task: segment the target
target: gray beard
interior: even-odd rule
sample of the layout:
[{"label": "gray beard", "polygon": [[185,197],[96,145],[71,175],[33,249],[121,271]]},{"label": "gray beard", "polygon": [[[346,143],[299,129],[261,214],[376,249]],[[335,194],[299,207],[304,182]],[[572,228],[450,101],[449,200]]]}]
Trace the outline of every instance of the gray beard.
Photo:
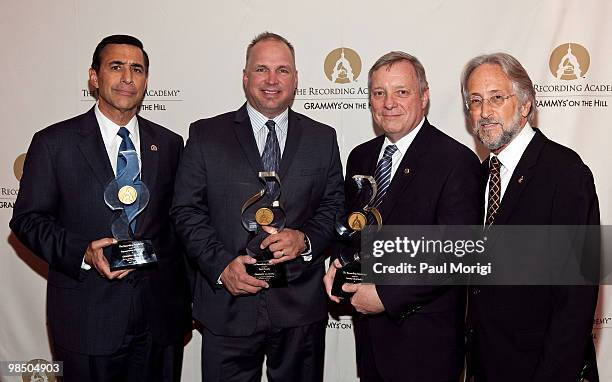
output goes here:
[{"label": "gray beard", "polygon": [[502,132],[500,136],[494,141],[489,142],[485,142],[481,136],[480,131],[480,125],[484,119],[480,119],[477,123],[476,134],[480,142],[491,151],[496,150],[510,143],[519,133],[521,128],[520,123],[521,117],[520,110],[517,110],[517,112],[512,120],[509,125],[509,129],[503,128],[506,126],[502,125]]}]

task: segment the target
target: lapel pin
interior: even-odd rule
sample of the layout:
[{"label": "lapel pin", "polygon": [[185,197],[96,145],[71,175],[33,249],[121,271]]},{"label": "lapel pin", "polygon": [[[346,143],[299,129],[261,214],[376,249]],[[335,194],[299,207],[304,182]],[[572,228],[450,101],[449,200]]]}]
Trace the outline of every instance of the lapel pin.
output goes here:
[{"label": "lapel pin", "polygon": [[524,178],[523,176],[520,176],[518,180],[518,183],[521,184],[523,182]]},{"label": "lapel pin", "polygon": [[410,173],[410,169],[409,168],[405,168],[404,170],[404,174],[409,174]]},{"label": "lapel pin", "polygon": [[150,150],[153,151],[158,151],[158,147],[154,144],[153,143],[150,147]]}]

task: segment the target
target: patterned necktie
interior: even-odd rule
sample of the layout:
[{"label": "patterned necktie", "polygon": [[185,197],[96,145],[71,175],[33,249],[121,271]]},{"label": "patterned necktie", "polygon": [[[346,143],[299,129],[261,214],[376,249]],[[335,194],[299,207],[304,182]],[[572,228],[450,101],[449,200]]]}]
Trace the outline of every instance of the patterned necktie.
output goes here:
[{"label": "patterned necktie", "polygon": [[[140,176],[138,167],[132,170],[127,166],[127,158],[121,153],[128,151],[136,151],[133,143],[129,136],[129,131],[124,127],[120,127],[117,135],[121,137],[122,141],[120,145],[117,161],[116,178],[129,179],[129,183],[133,183],[133,181],[138,180]],[[138,202],[124,207],[128,219],[133,219],[130,225],[132,232],[135,232],[136,226],[136,221],[135,216],[138,209]],[[134,174],[122,174],[126,171],[137,172]],[[140,188],[132,184],[136,189],[139,195],[140,193]]]},{"label": "patterned necktie", "polygon": [[268,132],[264,149],[262,155],[262,159],[265,171],[269,172],[273,171],[278,173],[279,166],[281,157],[279,144],[275,130],[275,122],[272,120],[268,120],[265,124],[269,131]]},{"label": "patterned necktie", "polygon": [[381,204],[390,184],[391,179],[392,159],[393,154],[398,150],[397,145],[388,145],[385,149],[383,156],[379,161],[376,168],[374,176],[378,189],[377,195],[371,207],[377,207]]},{"label": "patterned necktie", "polygon": [[121,154],[122,151],[126,151],[133,150],[135,151],[135,147],[132,141],[129,136],[129,131],[124,127],[120,127],[119,131],[118,131],[117,135],[121,137],[122,141],[120,145],[119,152],[117,160],[116,174],[119,175],[125,168],[127,164],[127,160]]},{"label": "patterned necktie", "polygon": [[[264,149],[262,153],[262,159],[264,170],[267,172],[274,172],[278,175],[281,158],[280,146],[277,137],[275,130],[275,122],[272,120],[268,120],[265,124],[269,131],[268,132]],[[274,182],[268,182],[268,187],[271,194],[273,195],[278,185]]]},{"label": "patterned necktie", "polygon": [[490,159],[490,176],[488,185],[489,187],[488,202],[488,206],[486,220],[485,222],[486,226],[490,226],[493,222],[495,218],[497,212],[500,206],[501,198],[501,180],[500,173],[501,163],[497,157],[498,156],[492,156]]}]

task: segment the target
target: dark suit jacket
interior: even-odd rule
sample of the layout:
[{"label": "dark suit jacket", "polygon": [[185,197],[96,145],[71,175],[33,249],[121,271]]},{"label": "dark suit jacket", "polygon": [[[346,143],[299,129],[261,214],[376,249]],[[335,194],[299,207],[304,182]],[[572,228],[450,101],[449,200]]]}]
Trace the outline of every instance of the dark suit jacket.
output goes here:
[{"label": "dark suit jacket", "polygon": [[113,353],[120,346],[128,323],[131,297],[139,287],[143,289],[146,311],[154,338],[163,345],[181,340],[189,320],[188,291],[182,254],[174,235],[169,216],[175,174],[183,147],[181,136],[138,116],[142,167],[141,176],[150,191],[150,203],[137,219],[136,238],[152,239],[159,262],[157,267],[132,272],[125,280],[110,281],[101,277],[96,270],[83,271],[81,266],[86,247],[91,241],[112,236],[110,228],[116,214],[104,203],[104,188],[114,176],[93,108],[86,113],[51,126],[35,134],[29,148],[10,227],[24,244],[49,264],[47,299],[48,324],[53,343],[72,351],[98,355]]},{"label": "dark suit jacket", "polygon": [[[385,313],[365,318],[378,371],[387,381],[442,381],[457,380],[463,368],[465,287],[438,287],[377,285],[376,289],[386,309]],[[383,225],[476,225],[481,214],[481,171],[477,156],[470,150],[431,125],[426,120],[404,156],[379,209],[382,216]],[[354,148],[348,159],[346,181],[347,186],[354,174],[373,175],[384,138],[380,136]],[[348,193],[351,188],[347,187],[347,202],[353,197]],[[356,345],[360,346],[359,331]]]},{"label": "dark suit jacket", "polygon": [[[477,381],[575,381],[579,381],[578,376],[586,362],[591,363],[588,372],[590,382],[598,380],[591,335],[592,324],[597,300],[598,287],[588,286],[484,286],[470,288],[469,298],[468,325],[469,331],[468,340],[469,372],[478,376]],[[548,139],[536,128],[536,133],[523,154],[512,176],[494,221],[494,225],[599,225],[599,208],[592,175],[589,169],[575,152]],[[488,159],[483,165],[488,169]]]},{"label": "dark suit jacket", "polygon": [[279,327],[291,327],[308,324],[327,317],[326,297],[322,282],[324,271],[324,251],[334,237],[334,218],[343,205],[342,171],[335,130],[289,109],[289,122],[287,138],[280,165],[281,194],[280,201],[285,210],[287,227],[301,230],[310,238],[313,258],[309,263],[300,258],[285,264],[290,285],[285,288],[272,288],[254,295],[234,297],[224,288],[215,285],[223,270],[246,246],[248,233],[241,224],[241,207],[248,198],[263,187],[257,175],[263,168],[245,104],[237,111],[194,122],[190,128],[190,134],[178,173],[171,215],[186,247],[188,256],[197,264],[198,270],[194,295],[194,317],[217,335],[247,336],[255,330],[258,301],[264,298],[273,324]]}]

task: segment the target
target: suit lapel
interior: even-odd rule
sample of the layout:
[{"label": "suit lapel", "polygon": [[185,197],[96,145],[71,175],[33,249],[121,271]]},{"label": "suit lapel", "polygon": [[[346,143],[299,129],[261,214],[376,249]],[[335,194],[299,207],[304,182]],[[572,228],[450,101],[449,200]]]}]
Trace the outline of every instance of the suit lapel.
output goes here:
[{"label": "suit lapel", "polygon": [[543,135],[539,129],[534,129],[536,133],[524,152],[515,169],[502,199],[498,213],[494,220],[494,224],[508,224],[517,203],[523,191],[527,186],[533,175],[534,168],[537,163],[540,153],[548,138]]},{"label": "suit lapel", "polygon": [[427,150],[431,137],[433,127],[425,120],[419,132],[410,145],[394,175],[388,190],[380,207],[382,217],[384,222],[391,212],[394,206],[408,187],[419,170],[419,162],[420,158]]},{"label": "suit lapel", "polygon": [[264,171],[263,164],[257,146],[248,114],[246,110],[246,103],[236,112],[233,127],[239,144],[255,173]]},{"label": "suit lapel", "polygon": [[154,189],[156,186],[158,162],[158,150],[163,150],[162,143],[157,141],[157,135],[154,130],[147,121],[140,117],[138,117],[140,140],[141,170],[141,178],[150,190]]},{"label": "suit lapel", "polygon": [[[162,142],[158,142],[157,135],[148,121],[138,116],[138,121],[140,137],[141,174],[141,179],[149,190],[150,194],[153,195],[156,191],[156,186],[158,170],[158,150],[163,150],[168,148],[164,147]],[[141,214],[137,218],[137,226],[136,231],[141,233],[146,217],[147,219],[149,209],[145,208]]]},{"label": "suit lapel", "polygon": [[80,151],[91,168],[94,175],[102,187],[106,187],[107,183],[115,177],[105,148],[100,129],[95,115],[94,108],[93,108],[83,115],[84,123],[80,124],[79,134],[82,138],[78,145]]},{"label": "suit lapel", "polygon": [[365,171],[357,173],[360,175],[365,174],[369,174],[374,178],[376,168],[378,161],[378,157],[380,153],[386,136],[382,135],[375,139],[372,150],[367,151],[371,156],[364,159],[362,163]]},{"label": "suit lapel", "polygon": [[[482,194],[485,196],[481,200],[483,203],[483,207],[487,197],[486,192],[486,187],[488,187],[488,181],[490,172],[489,171],[489,167],[490,157],[487,157],[481,164],[482,184],[483,189]],[[486,211],[484,206],[481,210],[480,222],[484,224],[487,213],[487,209]]]},{"label": "suit lapel", "polygon": [[279,170],[279,177],[282,179],[286,175],[296,153],[298,148],[303,131],[303,127],[299,116],[291,110],[289,110],[289,119],[287,135]]}]

